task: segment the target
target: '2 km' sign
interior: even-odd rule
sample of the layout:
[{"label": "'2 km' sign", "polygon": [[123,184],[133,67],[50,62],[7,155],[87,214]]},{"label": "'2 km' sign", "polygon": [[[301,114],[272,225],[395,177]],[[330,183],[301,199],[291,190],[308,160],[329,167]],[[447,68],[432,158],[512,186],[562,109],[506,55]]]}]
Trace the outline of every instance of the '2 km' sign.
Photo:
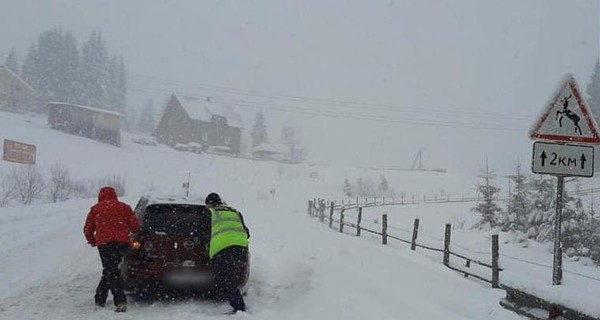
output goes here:
[{"label": "'2 km' sign", "polygon": [[594,167],[594,150],[592,146],[563,144],[539,142],[535,142],[533,146],[532,172],[540,174],[545,174],[569,176],[593,177]]}]

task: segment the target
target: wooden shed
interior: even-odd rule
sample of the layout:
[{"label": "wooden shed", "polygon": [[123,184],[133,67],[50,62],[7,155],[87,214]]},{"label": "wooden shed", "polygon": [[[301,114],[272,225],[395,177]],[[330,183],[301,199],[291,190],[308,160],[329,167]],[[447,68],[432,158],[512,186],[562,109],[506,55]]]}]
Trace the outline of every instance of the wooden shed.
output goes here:
[{"label": "wooden shed", "polygon": [[120,131],[122,114],[114,111],[72,104],[57,102],[50,102],[48,105],[48,123],[54,129],[60,130],[69,133],[86,137],[103,142],[109,143],[120,147]]}]

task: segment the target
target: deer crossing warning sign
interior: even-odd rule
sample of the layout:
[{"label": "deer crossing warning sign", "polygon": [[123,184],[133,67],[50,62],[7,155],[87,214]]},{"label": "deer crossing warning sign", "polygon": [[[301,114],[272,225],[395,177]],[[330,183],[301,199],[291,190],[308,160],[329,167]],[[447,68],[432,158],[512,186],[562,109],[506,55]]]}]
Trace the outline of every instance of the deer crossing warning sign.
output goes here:
[{"label": "deer crossing warning sign", "polygon": [[585,103],[575,80],[570,74],[563,82],[554,97],[544,110],[541,116],[530,132],[530,138],[534,140],[540,139],[558,142],[576,142],[596,144],[600,143],[600,138],[597,125],[589,109]]}]

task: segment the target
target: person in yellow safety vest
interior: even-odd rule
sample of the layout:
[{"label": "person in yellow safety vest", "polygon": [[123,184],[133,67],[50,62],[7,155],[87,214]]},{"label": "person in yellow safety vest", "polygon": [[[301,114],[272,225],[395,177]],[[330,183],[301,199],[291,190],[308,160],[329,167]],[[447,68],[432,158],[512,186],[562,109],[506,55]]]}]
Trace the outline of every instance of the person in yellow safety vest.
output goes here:
[{"label": "person in yellow safety vest", "polygon": [[205,200],[206,207],[211,211],[211,237],[209,245],[209,256],[216,275],[216,281],[217,287],[221,294],[228,298],[230,304],[233,308],[232,313],[240,311],[245,312],[246,308],[243,298],[235,282],[236,276],[235,271],[235,266],[240,262],[247,262],[248,252],[248,239],[250,236],[249,231],[244,222],[242,214],[235,209],[226,205],[217,193],[210,193]]}]

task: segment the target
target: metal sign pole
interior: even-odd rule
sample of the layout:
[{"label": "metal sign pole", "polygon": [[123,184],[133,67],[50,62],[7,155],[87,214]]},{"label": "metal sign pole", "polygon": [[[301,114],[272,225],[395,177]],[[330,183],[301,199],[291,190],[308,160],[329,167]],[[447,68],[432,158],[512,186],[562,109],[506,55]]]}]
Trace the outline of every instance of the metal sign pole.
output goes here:
[{"label": "metal sign pole", "polygon": [[557,188],[556,211],[554,223],[554,248],[553,271],[553,285],[560,285],[562,280],[562,248],[561,244],[562,240],[561,231],[562,216],[563,198],[564,180],[564,176],[558,176]]}]

